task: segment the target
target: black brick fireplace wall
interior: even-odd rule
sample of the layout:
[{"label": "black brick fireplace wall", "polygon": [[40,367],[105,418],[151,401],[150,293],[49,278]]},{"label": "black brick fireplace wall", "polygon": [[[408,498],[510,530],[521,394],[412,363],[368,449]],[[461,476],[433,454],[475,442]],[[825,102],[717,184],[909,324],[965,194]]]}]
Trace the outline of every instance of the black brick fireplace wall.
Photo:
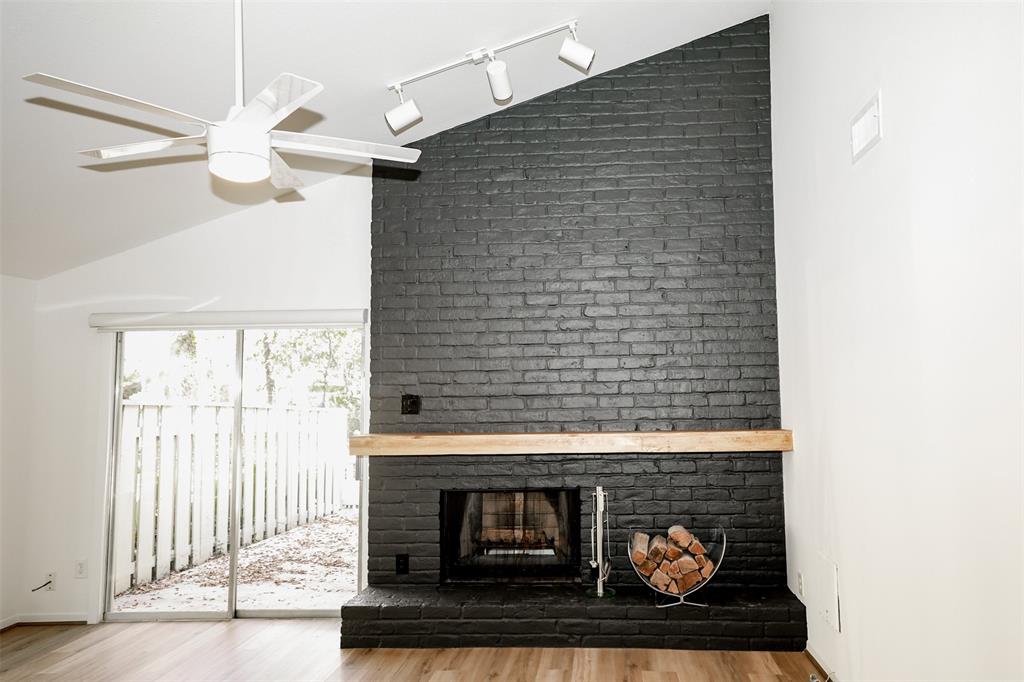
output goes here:
[{"label": "black brick fireplace wall", "polygon": [[[772,217],[768,21],[762,17],[417,142],[424,153],[414,169],[375,168],[372,217],[371,422],[373,431],[552,431],[778,427],[779,413]],[[400,415],[401,393],[422,395],[420,415]]]},{"label": "black brick fireplace wall", "polygon": [[[375,167],[372,225],[371,424],[373,432],[477,432],[777,428],[779,423],[769,111],[768,20],[762,17],[420,141],[421,159],[414,169]],[[661,454],[374,457],[370,460],[368,558],[370,588],[344,605],[342,646],[647,646],[802,650],[807,639],[804,608],[786,588],[781,455],[775,452],[723,454]],[[440,499],[442,490],[581,487],[583,558],[589,557],[590,494],[597,484],[608,488],[615,596],[611,601],[588,598],[582,588],[437,586],[440,579]],[[728,552],[712,584],[699,594],[712,606],[657,610],[623,555],[629,529],[664,529],[679,522],[702,536],[721,524],[728,534]],[[419,415],[400,415],[401,394],[423,396]],[[408,574],[395,573],[398,554],[409,555]]]},{"label": "black brick fireplace wall", "polygon": [[[779,427],[771,190],[768,21],[763,17],[420,141],[423,154],[414,171],[375,170],[372,232],[371,421],[374,432],[432,431],[623,430]],[[781,465],[778,454],[693,456],[375,458],[370,462],[369,565],[371,584],[438,582],[439,490],[448,488],[582,486],[585,506],[596,483],[609,487],[615,542],[630,528],[653,528],[688,519],[698,530],[721,524],[728,530],[731,554],[716,580],[756,584],[785,582]],[[420,415],[400,415],[401,393],[422,395]],[[395,576],[394,554],[410,553],[410,574]],[[618,581],[629,569],[616,555]],[[589,526],[589,505],[581,518]]]}]

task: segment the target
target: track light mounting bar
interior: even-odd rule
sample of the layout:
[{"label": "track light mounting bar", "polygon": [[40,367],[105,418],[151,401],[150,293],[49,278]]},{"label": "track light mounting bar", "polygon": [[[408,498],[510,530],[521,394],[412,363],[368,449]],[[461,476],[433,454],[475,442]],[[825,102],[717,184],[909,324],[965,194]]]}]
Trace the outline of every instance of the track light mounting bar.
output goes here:
[{"label": "track light mounting bar", "polygon": [[541,31],[513,40],[492,48],[478,48],[467,53],[464,57],[427,71],[422,72],[387,85],[388,90],[400,91],[405,85],[425,79],[460,66],[472,63],[480,63],[496,54],[549,35],[568,30],[574,35],[577,27],[577,20],[573,19]]}]

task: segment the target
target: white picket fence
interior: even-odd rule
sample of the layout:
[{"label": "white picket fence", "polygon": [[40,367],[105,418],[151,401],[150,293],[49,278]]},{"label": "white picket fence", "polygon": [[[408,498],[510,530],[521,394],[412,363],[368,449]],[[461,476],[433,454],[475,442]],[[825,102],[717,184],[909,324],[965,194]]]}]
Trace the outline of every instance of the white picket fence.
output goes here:
[{"label": "white picket fence", "polygon": [[[123,405],[114,512],[113,562],[115,594],[204,562],[227,551],[234,410],[230,405]],[[241,489],[240,544],[244,547],[358,503],[354,458],[348,454],[346,410],[339,408],[244,408],[239,485]]]}]

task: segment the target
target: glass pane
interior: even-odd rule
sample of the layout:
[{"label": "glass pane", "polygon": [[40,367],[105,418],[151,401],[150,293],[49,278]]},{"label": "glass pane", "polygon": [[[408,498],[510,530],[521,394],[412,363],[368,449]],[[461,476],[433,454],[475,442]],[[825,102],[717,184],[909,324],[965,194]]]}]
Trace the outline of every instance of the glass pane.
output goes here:
[{"label": "glass pane", "polygon": [[236,335],[233,331],[126,332],[123,336],[122,406],[115,483],[113,550],[113,612],[222,612],[227,609],[229,537],[229,509],[231,502],[232,436],[234,428],[235,353]]},{"label": "glass pane", "polygon": [[348,454],[348,435],[360,430],[364,381],[362,329],[303,329],[295,330],[252,330],[244,332],[243,441],[240,483],[241,503],[237,609],[339,609],[342,603],[355,594],[358,563],[358,486],[355,459]]}]

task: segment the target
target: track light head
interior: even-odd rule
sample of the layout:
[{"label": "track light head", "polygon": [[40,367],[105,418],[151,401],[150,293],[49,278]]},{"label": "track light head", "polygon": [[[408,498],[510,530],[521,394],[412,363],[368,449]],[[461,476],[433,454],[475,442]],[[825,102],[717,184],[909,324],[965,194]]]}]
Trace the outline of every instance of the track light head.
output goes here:
[{"label": "track light head", "polygon": [[422,121],[423,117],[421,112],[413,99],[406,101],[401,87],[396,87],[395,89],[399,96],[401,103],[385,113],[385,119],[392,132],[396,135],[408,128]]},{"label": "track light head", "polygon": [[513,96],[512,86],[508,72],[507,64],[503,61],[494,59],[491,53],[486,69],[487,76],[493,98],[497,103],[502,104],[507,103]]},{"label": "track light head", "polygon": [[584,73],[588,73],[593,61],[595,54],[595,50],[579,42],[578,43],[575,25],[570,26],[571,35],[565,38],[559,53],[559,58]]}]

